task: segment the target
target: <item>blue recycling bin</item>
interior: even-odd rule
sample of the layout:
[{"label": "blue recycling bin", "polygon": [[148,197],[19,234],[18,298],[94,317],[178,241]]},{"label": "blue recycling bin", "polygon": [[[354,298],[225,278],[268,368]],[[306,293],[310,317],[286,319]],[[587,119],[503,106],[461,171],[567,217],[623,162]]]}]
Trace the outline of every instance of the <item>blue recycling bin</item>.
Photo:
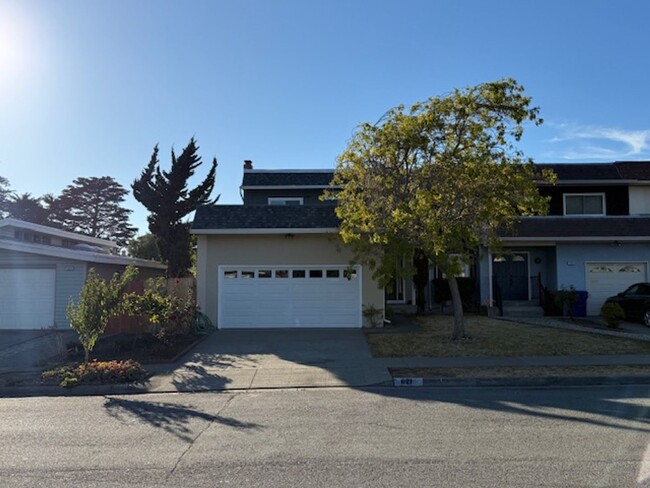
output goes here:
[{"label": "blue recycling bin", "polygon": [[588,291],[576,291],[578,297],[576,301],[572,306],[571,310],[572,316],[577,317],[586,317],[587,313],[587,307]]}]

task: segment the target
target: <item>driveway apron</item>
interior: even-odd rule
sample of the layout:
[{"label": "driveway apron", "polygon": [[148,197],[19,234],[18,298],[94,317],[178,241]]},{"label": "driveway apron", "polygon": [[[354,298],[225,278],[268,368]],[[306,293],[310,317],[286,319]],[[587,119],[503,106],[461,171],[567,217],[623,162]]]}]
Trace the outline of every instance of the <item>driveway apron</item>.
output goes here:
[{"label": "driveway apron", "polygon": [[228,330],[215,332],[186,355],[172,368],[157,367],[158,374],[151,379],[151,391],[194,391],[239,389],[348,386],[364,386],[381,383],[391,379],[385,367],[373,360],[362,331],[345,329],[312,329],[306,330],[286,329],[256,330]]}]

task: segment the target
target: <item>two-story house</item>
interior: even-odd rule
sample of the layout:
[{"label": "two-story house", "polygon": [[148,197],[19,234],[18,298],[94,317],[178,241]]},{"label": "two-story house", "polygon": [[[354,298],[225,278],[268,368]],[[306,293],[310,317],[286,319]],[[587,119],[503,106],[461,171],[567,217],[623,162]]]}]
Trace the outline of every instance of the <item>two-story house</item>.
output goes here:
[{"label": "two-story house", "polygon": [[372,274],[361,266],[348,267],[352,256],[349,250],[341,247],[336,238],[338,223],[332,202],[323,202],[318,198],[329,185],[333,174],[332,170],[255,170],[250,162],[245,162],[242,189],[243,204],[205,206],[197,209],[192,228],[197,238],[197,300],[203,312],[220,328],[305,327],[361,327],[364,321],[363,308],[384,309],[384,292],[372,278]]},{"label": "two-story house", "polygon": [[551,168],[558,176],[556,185],[539,185],[541,195],[550,197],[549,216],[523,217],[515,232],[503,239],[505,253],[500,255],[483,250],[479,268],[481,297],[483,303],[492,302],[498,292],[504,300],[537,303],[541,285],[551,290],[574,288],[588,292],[587,315],[597,315],[606,298],[624,290],[628,285],[648,280],[648,263],[650,259],[650,162],[617,162],[589,164],[540,164],[539,168]]},{"label": "two-story house", "polygon": [[0,220],[0,329],[40,329],[53,326],[68,327],[69,323],[65,312],[70,298],[76,299],[85,281],[89,269],[94,268],[102,278],[108,279],[116,272],[122,272],[127,265],[132,264],[138,267],[142,278],[164,275],[165,265],[151,261],[117,255],[118,247],[114,242],[86,236],[42,225],[7,218]]},{"label": "two-story house", "polygon": [[[346,272],[352,254],[333,238],[338,226],[333,203],[318,199],[333,177],[333,170],[255,170],[248,161],[244,167],[242,190],[243,204],[206,206],[197,211],[192,230],[198,240],[197,283],[198,301],[204,312],[221,328],[292,327],[360,327],[363,323],[362,310],[368,307],[384,309],[385,305],[414,308],[415,300],[412,280],[397,278],[383,290],[372,279],[372,272],[358,265],[352,278]],[[503,250],[498,254],[489,249],[480,249],[478,262],[464,270],[464,275],[476,277],[481,304],[494,304],[496,288],[504,301],[539,304],[540,285],[552,290],[572,287],[589,292],[588,314],[597,315],[604,300],[636,282],[647,281],[650,256],[650,162],[617,162],[592,164],[539,164],[540,168],[552,168],[559,178],[555,185],[539,185],[540,194],[550,197],[549,215],[523,218],[514,233],[503,238]],[[439,277],[435,267],[430,272],[430,278]],[[432,293],[427,292],[427,302],[431,305]]]}]

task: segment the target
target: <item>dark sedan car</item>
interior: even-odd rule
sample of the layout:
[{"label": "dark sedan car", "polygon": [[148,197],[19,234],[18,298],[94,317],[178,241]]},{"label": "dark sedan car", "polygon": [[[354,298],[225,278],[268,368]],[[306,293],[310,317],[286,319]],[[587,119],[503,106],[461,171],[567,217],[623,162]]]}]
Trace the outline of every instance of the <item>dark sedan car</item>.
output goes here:
[{"label": "dark sedan car", "polygon": [[650,283],[638,283],[631,286],[624,291],[615,296],[608,298],[605,303],[613,302],[619,304],[622,308],[628,321],[638,321],[650,327]]}]

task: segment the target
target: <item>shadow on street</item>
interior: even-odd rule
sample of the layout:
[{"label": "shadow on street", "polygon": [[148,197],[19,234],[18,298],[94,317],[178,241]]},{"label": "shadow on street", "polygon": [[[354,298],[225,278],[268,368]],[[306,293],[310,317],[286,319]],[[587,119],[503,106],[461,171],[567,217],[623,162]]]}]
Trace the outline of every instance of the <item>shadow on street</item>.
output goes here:
[{"label": "shadow on street", "polygon": [[498,388],[486,387],[464,388],[360,388],[370,393],[409,400],[431,402],[434,409],[436,403],[456,404],[465,407],[480,410],[489,410],[517,415],[523,415],[547,419],[574,422],[640,432],[650,432],[650,407],[634,400],[650,398],[650,385],[637,386],[569,388]]},{"label": "shadow on street", "polygon": [[164,430],[187,442],[193,442],[192,430],[189,425],[192,420],[198,419],[216,423],[237,429],[249,429],[258,430],[263,427],[254,423],[244,422],[231,418],[218,415],[214,415],[200,411],[189,405],[180,405],[168,403],[133,400],[110,397],[105,397],[106,400],[103,407],[110,416],[125,423],[129,417],[141,420],[150,425]]}]

